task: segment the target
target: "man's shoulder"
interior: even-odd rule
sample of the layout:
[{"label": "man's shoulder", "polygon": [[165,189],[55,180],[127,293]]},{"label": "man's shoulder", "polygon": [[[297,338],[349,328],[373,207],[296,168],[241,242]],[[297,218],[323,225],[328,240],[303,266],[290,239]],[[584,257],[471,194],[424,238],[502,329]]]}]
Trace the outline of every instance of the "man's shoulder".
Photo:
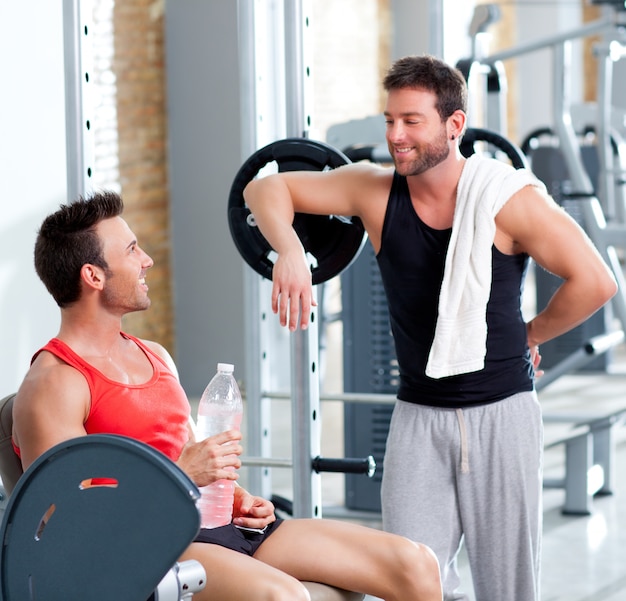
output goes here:
[{"label": "man's shoulder", "polygon": [[54,354],[46,350],[42,350],[37,356],[31,365],[25,377],[20,390],[25,387],[31,390],[42,390],[67,389],[85,381],[83,375],[73,367]]},{"label": "man's shoulder", "polygon": [[395,175],[395,170],[393,166],[388,166],[364,162],[363,161],[340,168],[346,170],[350,175],[350,179],[346,180],[358,202],[365,202],[368,207],[373,199],[378,199],[382,201],[387,201]]},{"label": "man's shoulder", "polygon": [[124,332],[124,336],[135,342],[138,346],[147,348],[154,353],[160,356],[166,355],[168,354],[165,348],[159,343],[155,341],[141,338],[134,337],[125,333]]},{"label": "man's shoulder", "polygon": [[172,357],[165,347],[159,343],[151,340],[134,338],[132,339],[151,352],[156,356],[178,377],[178,370]]},{"label": "man's shoulder", "polygon": [[395,170],[392,166],[385,165],[364,161],[359,161],[338,168],[334,170],[335,172],[352,176],[374,180],[392,180]]}]

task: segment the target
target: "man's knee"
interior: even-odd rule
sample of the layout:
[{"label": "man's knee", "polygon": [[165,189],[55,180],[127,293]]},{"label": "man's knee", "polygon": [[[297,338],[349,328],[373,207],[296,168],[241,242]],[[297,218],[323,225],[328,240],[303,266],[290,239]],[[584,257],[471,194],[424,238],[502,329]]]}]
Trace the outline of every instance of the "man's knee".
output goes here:
[{"label": "man's knee", "polygon": [[311,597],[309,592],[305,586],[298,580],[284,575],[285,577],[263,579],[264,580],[251,586],[254,590],[254,598],[263,601],[311,601]]},{"label": "man's knee", "polygon": [[394,560],[397,578],[407,578],[406,586],[411,590],[418,591],[421,598],[438,598],[441,594],[441,578],[438,560],[434,552],[427,546],[404,538],[403,543],[397,546]]}]

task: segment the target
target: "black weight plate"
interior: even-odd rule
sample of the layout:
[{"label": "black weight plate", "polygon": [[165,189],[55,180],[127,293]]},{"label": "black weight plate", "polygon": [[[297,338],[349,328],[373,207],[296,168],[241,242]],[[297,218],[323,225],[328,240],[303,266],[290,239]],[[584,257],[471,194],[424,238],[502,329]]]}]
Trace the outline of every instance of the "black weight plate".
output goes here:
[{"label": "black weight plate", "polygon": [[[276,162],[278,172],[302,170],[321,171],[349,164],[350,160],[341,152],[322,142],[298,138],[289,138],[273,142],[255,152],[244,163],[235,176],[230,192],[228,204],[228,222],[232,238],[243,259],[258,273],[269,280],[272,276],[273,263],[269,257],[272,249],[255,224],[243,197],[243,189],[268,164]],[[356,217],[321,216],[297,213],[294,220],[294,227],[300,238],[305,250],[316,258],[318,264],[312,268],[312,283],[317,284],[324,282],[341,273],[358,255],[366,239],[365,231],[361,220]]]},{"label": "black weight plate", "polygon": [[460,150],[464,157],[468,157],[474,154],[474,145],[476,142],[483,141],[491,144],[500,150],[504,152],[511,162],[513,167],[517,169],[524,168],[529,168],[527,157],[517,146],[496,132],[490,130],[479,128],[468,128],[464,135],[460,146]]}]

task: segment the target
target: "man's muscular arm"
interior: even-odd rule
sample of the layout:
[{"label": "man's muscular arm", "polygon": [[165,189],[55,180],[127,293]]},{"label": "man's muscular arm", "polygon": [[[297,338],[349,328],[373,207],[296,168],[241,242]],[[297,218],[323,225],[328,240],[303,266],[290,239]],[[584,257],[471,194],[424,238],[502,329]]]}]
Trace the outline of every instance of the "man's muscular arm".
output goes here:
[{"label": "man's muscular arm", "polygon": [[90,396],[88,386],[83,376],[74,369],[62,363],[48,353],[42,352],[37,358],[17,393],[14,404],[13,415],[13,438],[20,450],[23,469],[27,469],[33,461],[43,453],[63,441],[86,435],[84,423],[89,411]]},{"label": "man's muscular arm", "polygon": [[581,323],[606,303],[618,291],[614,277],[596,249],[580,226],[546,194],[530,186],[515,194],[502,209],[496,219],[497,228],[508,236],[512,243],[512,252],[524,252],[531,256],[540,266],[564,280],[543,310],[527,323],[528,340],[531,351],[539,345],[564,333]]}]

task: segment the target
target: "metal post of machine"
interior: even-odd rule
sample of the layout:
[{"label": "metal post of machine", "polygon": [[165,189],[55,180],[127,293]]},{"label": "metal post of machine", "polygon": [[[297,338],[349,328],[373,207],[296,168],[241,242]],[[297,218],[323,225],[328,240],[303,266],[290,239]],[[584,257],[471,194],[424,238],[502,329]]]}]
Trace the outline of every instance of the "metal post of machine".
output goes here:
[{"label": "metal post of machine", "polygon": [[293,517],[322,517],[321,475],[312,469],[312,459],[320,455],[320,433],[319,362],[319,347],[317,321],[317,313],[314,309],[311,314],[311,326],[306,330],[300,330],[293,333],[291,341],[291,355],[292,359],[291,374],[292,428],[293,492]]},{"label": "metal post of machine", "polygon": [[307,44],[310,15],[308,8],[308,3],[303,0],[285,1],[285,79],[286,101],[286,124],[288,137],[307,137],[310,124],[310,116],[308,110],[311,77],[308,59]]},{"label": "metal post of machine", "polygon": [[615,168],[614,153],[611,141],[611,124],[613,77],[613,63],[623,55],[624,49],[616,40],[606,39],[594,47],[594,52],[598,65],[597,100],[596,139],[599,163],[598,184],[598,195],[601,199],[605,215],[610,221],[618,217],[623,217],[624,209],[616,207],[615,190]]},{"label": "metal post of machine", "polygon": [[[292,419],[293,493],[293,517],[321,517],[321,475],[312,470],[311,464],[312,458],[318,456],[320,451],[320,439],[319,358],[317,313],[312,311],[309,328],[291,333],[291,373]],[[307,137],[310,123],[310,118],[307,108],[307,89],[310,85],[310,67],[307,61],[307,32],[310,22],[308,2],[299,0],[285,2],[285,33],[287,133],[288,137]]]},{"label": "metal post of machine", "polygon": [[[269,416],[265,410],[269,404],[261,398],[261,360],[262,348],[259,317],[261,312],[260,291],[260,277],[250,270],[244,268],[244,306],[245,358],[246,362],[245,375],[245,395],[246,401],[245,418],[247,425],[247,436],[246,445],[250,454],[257,455],[266,455],[269,444]],[[256,93],[256,71],[255,67],[256,41],[254,23],[254,0],[239,0],[238,25],[240,55],[239,60],[241,94],[242,144],[242,159],[256,151],[257,141],[255,122],[257,118]],[[249,470],[247,486],[250,491],[267,498],[271,491],[271,479],[268,470],[256,468]]]},{"label": "metal post of machine", "polygon": [[93,134],[91,125],[93,116],[90,90],[92,73],[91,24],[91,2],[87,0],[63,0],[64,59],[65,73],[66,153],[67,161],[67,195],[70,200],[92,192],[94,152]]},{"label": "metal post of machine", "polygon": [[571,43],[568,39],[555,44],[553,48],[554,76],[553,107],[554,122],[564,159],[574,187],[573,192],[580,194],[593,194],[593,187],[582,161],[580,150],[572,124],[570,108],[571,104]]},{"label": "metal post of machine", "polygon": [[[284,24],[278,2],[259,3],[254,0],[239,0],[238,9],[239,30],[242,137],[242,162],[260,147],[271,141],[284,136],[284,105],[281,98],[284,87],[284,62],[282,45],[275,42],[282,34]],[[271,400],[263,396],[263,391],[277,385],[272,381],[271,366],[274,355],[281,351],[273,345],[275,338],[272,334],[271,311],[269,305],[271,284],[254,271],[244,268],[244,322],[246,363],[245,378],[246,416],[246,450],[253,456],[271,457]],[[272,493],[272,475],[269,466],[250,467],[247,474],[247,488],[255,494],[269,499]]]},{"label": "metal post of machine", "polygon": [[[250,0],[239,0],[239,27],[241,55],[242,119],[246,136],[242,143],[244,159],[267,143],[286,137],[306,138],[311,118],[306,109],[310,83],[310,69],[305,59],[306,34],[309,23],[308,3],[303,0],[292,0],[261,3]],[[321,514],[321,490],[320,475],[311,469],[312,458],[319,455],[319,395],[317,318],[315,314],[307,331],[298,330],[289,336],[290,382],[292,394],[293,517],[313,517]],[[271,373],[271,364],[281,352],[279,337],[271,331],[272,317],[269,305],[271,282],[261,279],[257,274],[245,271],[246,350],[247,448],[251,455],[271,457],[271,401],[262,393],[275,387],[276,374]],[[271,496],[271,466],[250,467],[248,487],[257,494],[267,497]]]},{"label": "metal post of machine", "polygon": [[430,35],[428,47],[428,51],[432,55],[440,57],[444,57],[444,0],[429,0],[429,7],[428,11],[429,19],[429,29]]}]

